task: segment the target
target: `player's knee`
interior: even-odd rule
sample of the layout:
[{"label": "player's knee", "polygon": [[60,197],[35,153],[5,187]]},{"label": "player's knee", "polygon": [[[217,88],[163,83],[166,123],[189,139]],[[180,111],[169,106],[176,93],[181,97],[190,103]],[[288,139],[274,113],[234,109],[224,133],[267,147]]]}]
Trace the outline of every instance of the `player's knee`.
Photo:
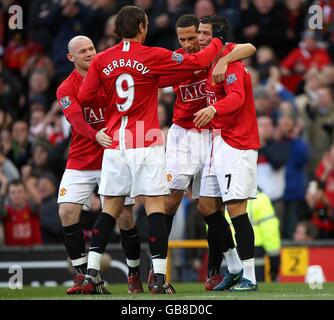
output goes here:
[{"label": "player's knee", "polygon": [[169,215],[175,214],[178,208],[180,203],[178,203],[180,202],[174,199],[169,199],[171,200],[166,201],[165,206],[166,210],[166,214]]},{"label": "player's knee", "polygon": [[197,208],[201,214],[202,216],[206,216],[211,214],[215,212],[215,208],[214,208],[206,203],[199,200],[197,204]]},{"label": "player's knee", "polygon": [[69,207],[71,206],[64,206],[60,205],[59,208],[59,216],[61,220],[63,226],[67,226],[75,224],[79,222],[80,218],[80,214],[81,210],[79,211],[75,208],[76,209]]},{"label": "player's knee", "polygon": [[173,190],[170,196],[165,197],[165,204],[166,214],[168,215],[172,215],[176,213],[180,204],[181,203],[184,192],[179,190]]},{"label": "player's knee", "polygon": [[247,204],[247,200],[240,200],[236,201],[232,201],[227,203],[227,210],[230,216],[232,217],[236,217],[246,213]]},{"label": "player's knee", "polygon": [[117,220],[117,224],[120,229],[124,230],[128,230],[134,227],[135,224],[134,221],[132,214],[132,213],[130,214],[123,212]]}]

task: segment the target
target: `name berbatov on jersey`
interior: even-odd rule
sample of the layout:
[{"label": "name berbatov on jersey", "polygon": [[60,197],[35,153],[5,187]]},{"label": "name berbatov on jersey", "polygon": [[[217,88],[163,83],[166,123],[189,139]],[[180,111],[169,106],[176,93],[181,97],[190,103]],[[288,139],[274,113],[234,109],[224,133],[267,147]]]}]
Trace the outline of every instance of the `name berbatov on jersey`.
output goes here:
[{"label": "name berbatov on jersey", "polygon": [[109,76],[111,72],[113,72],[115,69],[125,67],[129,67],[139,72],[144,75],[145,74],[151,71],[150,70],[149,68],[142,63],[136,60],[126,59],[128,60],[122,59],[117,59],[119,60],[114,60],[110,63],[102,70],[105,75]]},{"label": "name berbatov on jersey", "polygon": [[[105,114],[107,133],[114,141],[109,148],[122,150],[160,145],[164,143],[164,135],[160,128],[157,110],[158,106],[158,90],[161,77],[172,78],[175,73],[187,72],[192,73],[196,70],[204,69],[222,49],[221,40],[213,39],[212,43],[205,49],[195,55],[184,56],[166,49],[157,47],[148,47],[137,41],[123,40],[118,44],[96,55],[92,63],[80,89],[79,100],[81,104],[88,103],[95,98],[98,91],[102,86],[107,97],[107,104]],[[190,93],[194,96],[200,93],[187,89],[186,96]],[[203,80],[202,78],[194,82]]]}]

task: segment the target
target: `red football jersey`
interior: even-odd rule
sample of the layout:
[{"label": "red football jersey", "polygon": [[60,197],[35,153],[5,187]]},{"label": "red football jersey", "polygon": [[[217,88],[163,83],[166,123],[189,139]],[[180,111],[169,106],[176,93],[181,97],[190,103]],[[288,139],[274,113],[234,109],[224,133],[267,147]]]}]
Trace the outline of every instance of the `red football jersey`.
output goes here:
[{"label": "red football jersey", "polygon": [[213,85],[212,80],[212,73],[214,66],[210,69],[206,85],[207,95],[207,104],[215,107],[217,113],[211,121],[211,125],[213,129],[218,129],[215,134],[219,133],[226,142],[233,147],[241,150],[254,149],[259,149],[260,146],[256,114],[252,89],[251,77],[243,62],[239,61],[229,64],[226,72],[224,82]]},{"label": "red football jersey", "polygon": [[209,47],[196,54],[183,55],[166,49],[155,47],[147,47],[136,41],[122,41],[117,45],[97,55],[90,66],[88,73],[81,87],[79,95],[79,101],[86,103],[92,100],[102,85],[107,96],[108,104],[106,111],[106,126],[113,142],[110,148],[121,149],[146,147],[164,143],[163,134],[160,129],[157,114],[159,80],[160,76],[177,74],[181,72],[199,70],[207,67],[213,59],[222,49],[222,45],[220,39],[214,39]]},{"label": "red football jersey", "polygon": [[[206,92],[205,87],[206,81],[208,74],[208,70],[204,70],[196,76],[195,72],[192,77],[188,80],[182,82],[182,83],[172,86],[176,96],[173,113],[173,123],[182,127],[186,129],[194,129],[195,127],[193,122],[195,113],[206,106]],[[182,48],[180,48],[175,52],[182,54],[186,54]]]},{"label": "red football jersey", "polygon": [[[196,129],[193,121],[195,117],[194,118],[194,114],[207,106],[206,91],[206,82],[208,75],[208,68],[197,75],[195,74],[187,80],[179,84],[173,86],[174,91],[176,95],[176,100],[174,105],[173,116],[173,123],[182,127],[186,129]],[[232,51],[235,45],[234,43],[228,43],[225,47],[222,56],[226,55]],[[178,53],[185,54],[184,50],[181,48],[176,51]],[[211,127],[209,125],[203,128],[203,129]]]},{"label": "red football jersey", "polygon": [[[81,107],[78,103],[77,97],[83,81],[83,76],[75,69],[63,82],[59,87],[56,94],[60,105],[63,112],[66,117],[78,112],[83,113],[84,120],[94,129],[98,131],[104,127],[104,114],[106,99],[102,89],[100,90],[91,104],[85,104]],[[97,142],[81,135],[72,126],[72,133],[69,153],[66,167],[67,169],[86,170],[100,170],[102,165],[103,149]]]},{"label": "red football jersey", "polygon": [[42,242],[40,225],[39,218],[38,214],[33,212],[28,203],[26,206],[20,209],[16,209],[9,205],[5,205],[5,210],[7,214],[3,221],[5,238],[5,245],[19,246],[41,244]]}]

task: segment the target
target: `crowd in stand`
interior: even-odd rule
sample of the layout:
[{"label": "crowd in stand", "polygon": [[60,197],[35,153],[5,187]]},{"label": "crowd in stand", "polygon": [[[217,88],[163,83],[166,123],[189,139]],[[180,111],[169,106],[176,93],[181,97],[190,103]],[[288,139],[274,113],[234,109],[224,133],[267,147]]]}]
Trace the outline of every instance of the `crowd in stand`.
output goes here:
[{"label": "crowd in stand", "polygon": [[[249,42],[256,46],[257,52],[253,58],[246,62],[251,73],[261,142],[258,163],[258,186],[270,197],[280,221],[282,238],[301,240],[334,238],[334,20],[334,1],[275,0],[136,0],[132,1],[96,0],[40,0],[26,1],[2,0],[0,7],[0,223],[3,231],[0,241],[6,245],[21,245],[62,243],[61,223],[58,216],[57,201],[58,185],[65,167],[70,136],[70,128],[55,99],[56,88],[71,71],[73,66],[66,58],[68,40],[79,34],[90,36],[99,52],[117,43],[112,24],[113,16],[122,5],[135,4],[147,12],[150,26],[146,44],[174,49],[179,47],[175,32],[175,22],[183,13],[193,13],[200,17],[217,13],[223,14],[230,21],[229,42]],[[160,91],[159,114],[161,127],[166,133],[171,124],[174,96],[172,91],[167,88]],[[17,3],[23,7],[24,29],[8,29],[8,7]],[[323,18],[323,28],[314,30],[308,28],[309,17],[308,8],[315,4],[322,8]],[[145,241],[145,223],[142,205],[137,201],[135,214]],[[93,214],[83,215],[88,230],[93,223],[92,219],[99,211],[99,201],[94,198]],[[196,207],[186,197],[182,207],[196,214]]]}]

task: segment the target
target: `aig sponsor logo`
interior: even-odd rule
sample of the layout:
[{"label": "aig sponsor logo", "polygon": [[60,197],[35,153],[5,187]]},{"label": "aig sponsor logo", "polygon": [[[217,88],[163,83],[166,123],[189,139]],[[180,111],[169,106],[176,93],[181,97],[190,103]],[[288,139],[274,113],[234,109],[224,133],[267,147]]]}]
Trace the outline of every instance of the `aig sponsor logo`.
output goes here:
[{"label": "aig sponsor logo", "polygon": [[204,78],[204,80],[186,85],[180,85],[179,89],[180,89],[182,100],[183,102],[187,102],[206,98],[206,94],[205,85],[206,80]]},{"label": "aig sponsor logo", "polygon": [[84,114],[86,122],[90,124],[99,123],[104,121],[104,109],[102,108],[96,108],[94,109],[89,107],[85,107],[87,108],[84,108]]}]

